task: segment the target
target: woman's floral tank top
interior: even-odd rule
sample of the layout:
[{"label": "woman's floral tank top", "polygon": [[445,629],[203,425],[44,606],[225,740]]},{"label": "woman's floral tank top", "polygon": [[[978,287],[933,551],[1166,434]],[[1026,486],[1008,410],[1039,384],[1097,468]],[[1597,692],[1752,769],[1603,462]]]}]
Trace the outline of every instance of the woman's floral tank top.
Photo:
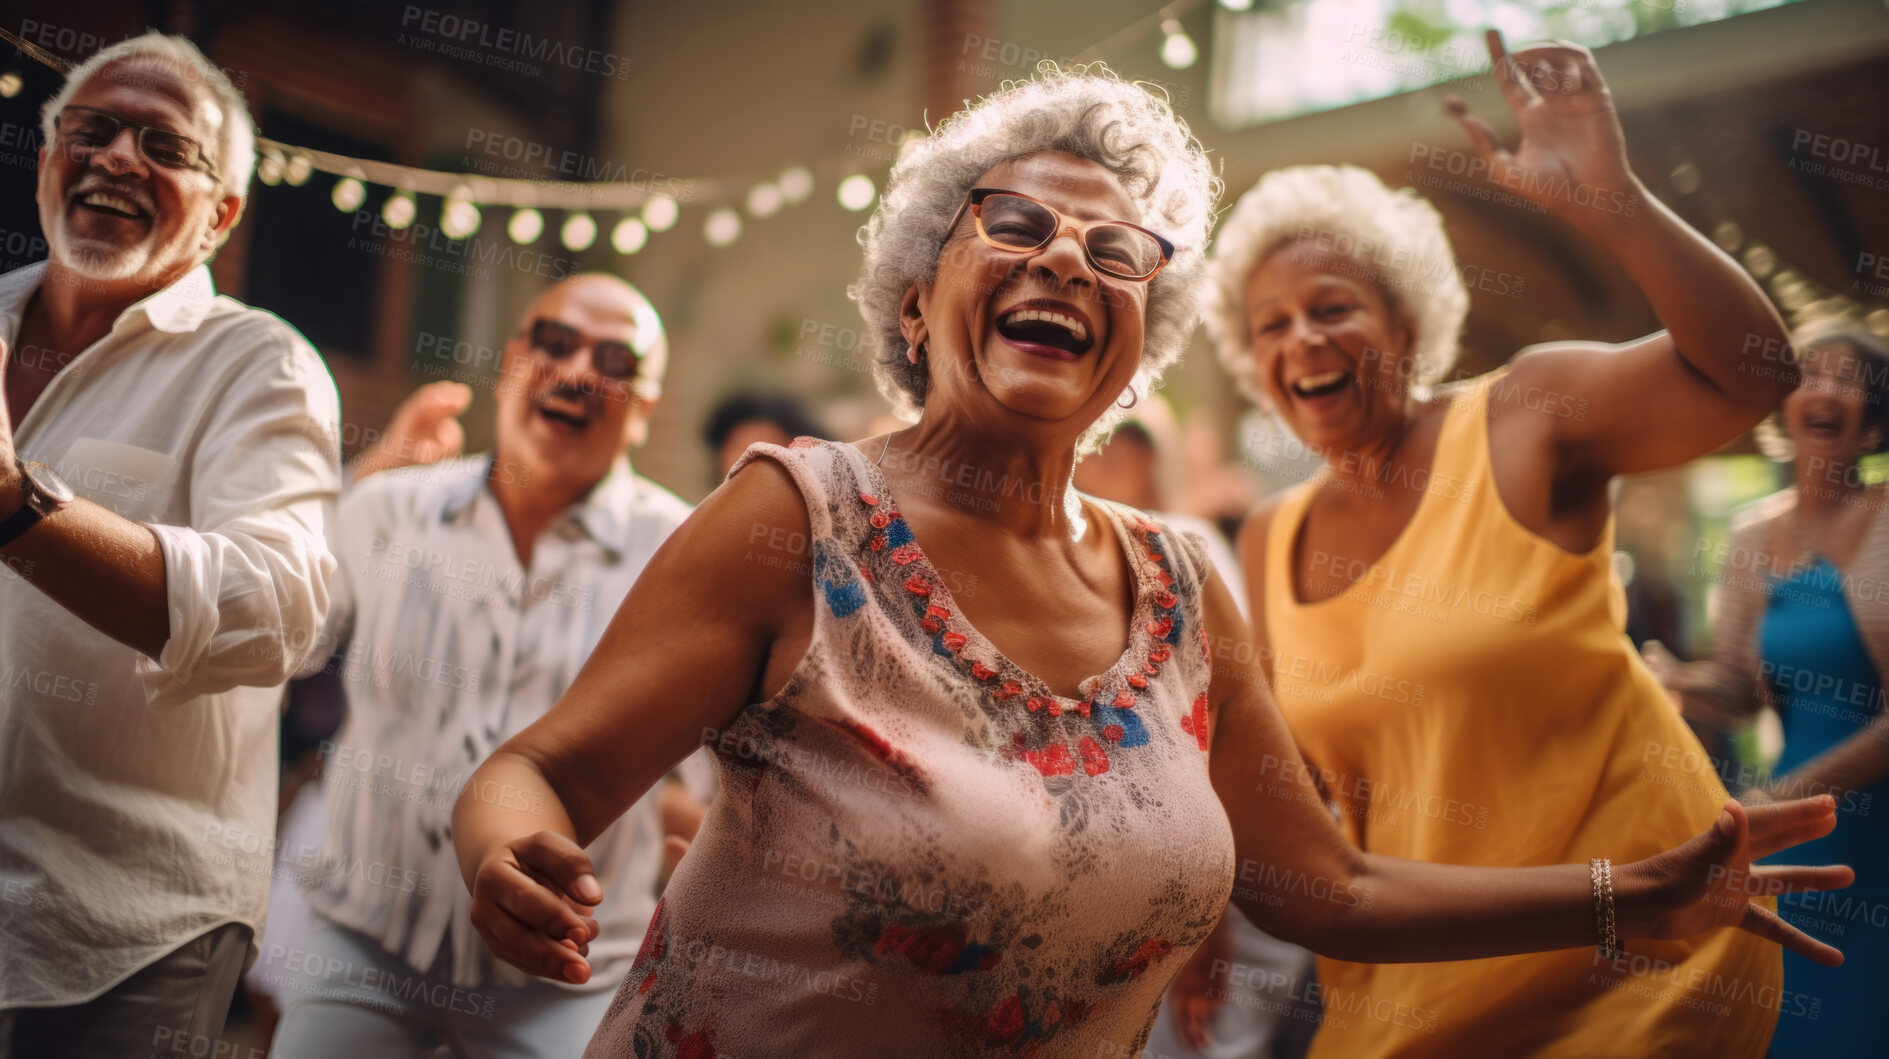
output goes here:
[{"label": "woman's floral tank top", "polygon": [[900,514],[881,471],[850,445],[800,438],[789,448],[756,444],[729,473],[762,456],[788,469],[808,506],[810,541],[762,531],[740,561],[804,567],[816,607],[811,645],[779,695],[744,708],[727,730],[702,733],[721,771],[721,794],[658,907],[641,952],[589,1047],[588,1057],[786,1057],[1137,1056],[1168,982],[1225,910],[1232,882],[1233,837],[1208,775],[1209,650],[1202,623],[1203,548],[1135,510],[1101,503],[1134,571],[1135,600],[1126,651],[1109,671],[1081,683],[1082,699],[1063,698],[1006,659],[961,617],[953,593],[1003,593],[1002,584],[967,584],[934,568]]}]

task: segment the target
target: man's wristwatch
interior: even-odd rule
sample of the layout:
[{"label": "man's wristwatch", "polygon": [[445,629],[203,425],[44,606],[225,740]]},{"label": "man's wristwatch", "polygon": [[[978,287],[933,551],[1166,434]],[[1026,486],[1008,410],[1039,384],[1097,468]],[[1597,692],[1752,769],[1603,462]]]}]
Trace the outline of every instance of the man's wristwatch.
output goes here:
[{"label": "man's wristwatch", "polygon": [[64,480],[45,464],[19,459],[17,465],[20,473],[24,502],[16,512],[0,520],[0,548],[11,543],[29,530],[43,518],[54,513],[74,499],[74,493]]}]

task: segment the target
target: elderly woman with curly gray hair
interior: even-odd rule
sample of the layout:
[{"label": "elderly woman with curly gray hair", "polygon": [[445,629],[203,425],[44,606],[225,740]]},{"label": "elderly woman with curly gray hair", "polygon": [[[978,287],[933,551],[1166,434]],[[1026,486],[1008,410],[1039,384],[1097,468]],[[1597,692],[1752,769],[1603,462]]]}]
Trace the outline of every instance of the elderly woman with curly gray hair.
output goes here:
[{"label": "elderly woman with curly gray hair", "polygon": [[[1760,289],[1736,263],[1651,197],[1630,168],[1610,94],[1586,48],[1556,44],[1509,54],[1489,35],[1498,84],[1520,127],[1520,146],[1503,150],[1490,126],[1453,101],[1495,186],[1521,194],[1615,256],[1668,329],[1622,346],[1570,341],[1526,352],[1498,371],[1444,387],[1468,301],[1439,214],[1412,191],[1393,192],[1359,168],[1305,167],[1268,173],[1234,208],[1214,247],[1209,318],[1226,368],[1264,408],[1326,463],[1308,483],[1261,503],[1241,532],[1254,632],[1282,714],[1350,841],[1370,853],[1459,865],[1552,865],[1624,849],[1644,857],[1712,824],[1728,796],[1714,768],[1624,634],[1625,598],[1613,567],[1612,479],[1679,465],[1736,439],[1775,407],[1795,383],[1784,326]],[[1327,1021],[1312,1056],[1519,1055],[1762,1055],[1783,1004],[1808,1005],[1785,989],[1778,948],[1730,931],[1636,946],[1641,965],[1568,951],[1424,966],[1323,958],[1318,972],[1325,995],[1383,997],[1442,1013],[1435,1034],[1415,1034],[1387,1019]]]},{"label": "elderly woman with curly gray hair", "polygon": [[1069,486],[1078,451],[1175,358],[1188,334],[1217,183],[1198,144],[1162,101],[1103,72],[1046,72],[959,113],[902,156],[868,228],[858,302],[877,343],[883,385],[919,416],[911,428],[857,442],[754,446],[652,561],[567,695],[542,719],[502,746],[465,785],[453,835],[481,934],[497,955],[536,975],[583,982],[597,886],[582,847],[696,746],[714,749],[722,790],[654,916],[642,952],[590,1046],[590,1056],[1137,1056],[1165,986],[1231,900],[1266,931],[1351,960],[1462,959],[1588,944],[1736,927],[1834,962],[1838,953],[1779,923],[1748,894],[1847,883],[1847,868],[1750,868],[1749,861],[1829,830],[1830,803],[1815,799],[1744,811],[1735,802],[1672,849],[1641,860],[1498,869],[1443,867],[1362,852],[1345,843],[1302,773],[1283,777],[1262,762],[1298,756],[1260,678],[1234,663],[1247,639],[1239,610],[1192,540],[1131,509],[1078,496]]}]

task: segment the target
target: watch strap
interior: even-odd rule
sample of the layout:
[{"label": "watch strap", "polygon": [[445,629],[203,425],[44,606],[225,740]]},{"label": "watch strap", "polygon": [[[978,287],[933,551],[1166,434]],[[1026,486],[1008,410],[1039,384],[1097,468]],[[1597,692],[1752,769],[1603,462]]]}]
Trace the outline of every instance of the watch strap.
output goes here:
[{"label": "watch strap", "polygon": [[42,515],[30,501],[26,501],[11,515],[0,521],[0,548],[10,544],[29,530],[41,520]]}]

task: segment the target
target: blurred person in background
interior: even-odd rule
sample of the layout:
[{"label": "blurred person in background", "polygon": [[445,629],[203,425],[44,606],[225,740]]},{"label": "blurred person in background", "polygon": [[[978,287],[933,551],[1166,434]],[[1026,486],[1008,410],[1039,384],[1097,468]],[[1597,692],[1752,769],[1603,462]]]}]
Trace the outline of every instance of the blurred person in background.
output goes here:
[{"label": "blurred person in background", "polygon": [[0,1055],[117,1057],[167,1050],[222,1051],[225,1016],[265,915],[276,816],[278,701],[324,619],[334,562],[327,545],[340,483],[332,437],[339,411],[333,381],[315,349],[287,322],[215,292],[208,265],[242,215],[254,162],[254,126],[241,91],[189,41],[152,32],[111,45],[78,66],[43,109],[36,199],[51,258],[0,278],[0,366],[0,675]]},{"label": "blurred person in background", "polygon": [[1689,716],[1729,730],[1743,727],[1767,705],[1782,714],[1783,755],[1742,798],[1751,803],[1827,793],[1838,800],[1838,826],[1832,834],[1807,845],[1817,857],[1853,866],[1857,881],[1843,903],[1780,898],[1779,913],[1790,922],[1840,927],[1847,961],[1839,972],[1785,954],[1786,985],[1794,993],[1822,1000],[1815,1019],[1788,1011],[1781,1017],[1769,1054],[1779,1057],[1858,1055],[1879,1051],[1884,1023],[1876,1004],[1889,972],[1889,842],[1889,711],[1885,711],[1882,674],[1889,669],[1889,520],[1881,516],[1889,491],[1859,473],[1860,459],[1889,450],[1889,343],[1859,327],[1839,321],[1802,329],[1792,343],[1802,354],[1803,382],[1758,432],[1767,455],[1793,462],[1795,485],[1736,514],[1712,603],[1714,658],[1689,664],[1663,659],[1656,669]]},{"label": "blurred person in background", "polygon": [[[1231,906],[1176,979],[1146,1044],[1150,1054],[1178,1059],[1286,1059],[1304,1054],[1320,1015],[1316,1001],[1307,999],[1312,963],[1310,952],[1267,935]],[[1171,511],[1165,497],[1189,485],[1177,422],[1166,400],[1157,392],[1138,400],[1099,448],[1076,465],[1073,484],[1082,493],[1154,513],[1172,529],[1197,535],[1214,570],[1227,585],[1245,584],[1227,539],[1208,520]],[[1233,597],[1246,617],[1243,591]]]},{"label": "blurred person in background", "polygon": [[[264,957],[266,976],[288,981],[273,1052],[284,1059],[428,1056],[441,1045],[457,1056],[570,1057],[588,1040],[648,925],[665,864],[664,808],[694,800],[671,782],[652,792],[587,847],[609,900],[598,913],[592,952],[601,972],[588,987],[532,980],[489,956],[468,918],[469,896],[455,878],[450,818],[452,799],[492,749],[543,714],[567,688],[647,561],[689,513],[683,501],[633,472],[627,453],[645,440],[666,363],[666,341],[655,309],[635,288],[612,275],[587,273],[551,286],[530,304],[507,341],[495,389],[496,443],[493,454],[401,468],[418,454],[453,457],[464,432],[446,428],[440,411],[466,407],[454,384],[429,384],[410,397],[374,450],[364,454],[341,504],[337,589],[324,644],[346,648],[316,660],[341,677],[348,715],[325,756],[326,839],[291,852],[313,914],[304,946],[273,942]],[[499,788],[466,788],[504,802],[516,795]]]},{"label": "blurred person in background", "polygon": [[[1259,504],[1240,535],[1255,635],[1283,715],[1351,841],[1369,852],[1445,864],[1548,865],[1620,850],[1647,857],[1712,823],[1728,796],[1705,755],[1623,633],[1625,604],[1613,565],[1612,479],[1688,462],[1742,435],[1791,391],[1791,373],[1761,353],[1783,347],[1785,326],[1745,270],[1652,197],[1631,169],[1610,94],[1586,48],[1558,43],[1507,54],[1494,30],[1487,34],[1495,82],[1521,130],[1513,151],[1451,98],[1493,186],[1523,194],[1613,256],[1645,293],[1667,330],[1621,346],[1575,341],[1523,352],[1503,370],[1434,390],[1454,362],[1468,299],[1439,214],[1409,188],[1396,193],[1358,167],[1296,167],[1267,174],[1235,206],[1215,242],[1208,313],[1224,367],[1327,465],[1312,481]],[[1634,958],[1662,960],[1680,980],[1742,984],[1726,1007],[1674,1003],[1633,987],[1633,964],[1575,950],[1426,966],[1319,961],[1326,1017],[1313,1056],[1592,1054],[1760,1056],[1778,1016],[1779,951],[1746,934],[1722,933],[1634,945]],[[1433,1012],[1432,1033],[1389,1019],[1330,1016],[1358,996]]]},{"label": "blurred person in background", "polygon": [[[1256,925],[1294,942],[1358,960],[1459,959],[1612,941],[1610,908],[1622,937],[1760,936],[1836,962],[1839,953],[1780,923],[1743,890],[1843,885],[1847,868],[1749,869],[1747,860],[1829,831],[1834,806],[1824,798],[1746,809],[1734,801],[1658,855],[1610,870],[1603,860],[1512,869],[1444,866],[1362,852],[1345,843],[1302,770],[1284,776],[1261,763],[1298,756],[1259,676],[1226,662],[1252,657],[1239,609],[1193,539],[1144,514],[1069,489],[1076,458],[1108,431],[1129,391],[1146,392],[1179,355],[1198,319],[1197,278],[1219,184],[1202,149],[1163,99],[1096,66],[1065,74],[1049,66],[949,118],[904,150],[864,234],[858,298],[881,387],[917,424],[851,445],[808,438],[789,448],[755,445],[652,560],[564,699],[485,760],[460,797],[451,824],[475,924],[494,953],[531,974],[582,984],[596,924],[582,911],[605,899],[584,847],[695,749],[712,742],[724,783],[588,1053],[594,1057],[1138,1055],[1170,978],[1234,900]],[[480,797],[490,788],[522,792],[524,804]]]},{"label": "blurred person in background", "polygon": [[[1243,584],[1237,561],[1227,540],[1210,520],[1176,510],[1168,498],[1184,492],[1189,482],[1189,467],[1173,411],[1158,393],[1139,398],[1100,446],[1076,465],[1073,482],[1078,491],[1159,515],[1175,530],[1200,535],[1209,561],[1229,584]],[[1244,613],[1244,601],[1236,600]]]},{"label": "blurred person in background", "polygon": [[751,445],[761,443],[785,446],[800,436],[826,438],[827,432],[798,399],[789,395],[744,391],[728,395],[711,410],[704,427],[704,440],[716,462],[716,483],[722,481],[732,466]]}]

